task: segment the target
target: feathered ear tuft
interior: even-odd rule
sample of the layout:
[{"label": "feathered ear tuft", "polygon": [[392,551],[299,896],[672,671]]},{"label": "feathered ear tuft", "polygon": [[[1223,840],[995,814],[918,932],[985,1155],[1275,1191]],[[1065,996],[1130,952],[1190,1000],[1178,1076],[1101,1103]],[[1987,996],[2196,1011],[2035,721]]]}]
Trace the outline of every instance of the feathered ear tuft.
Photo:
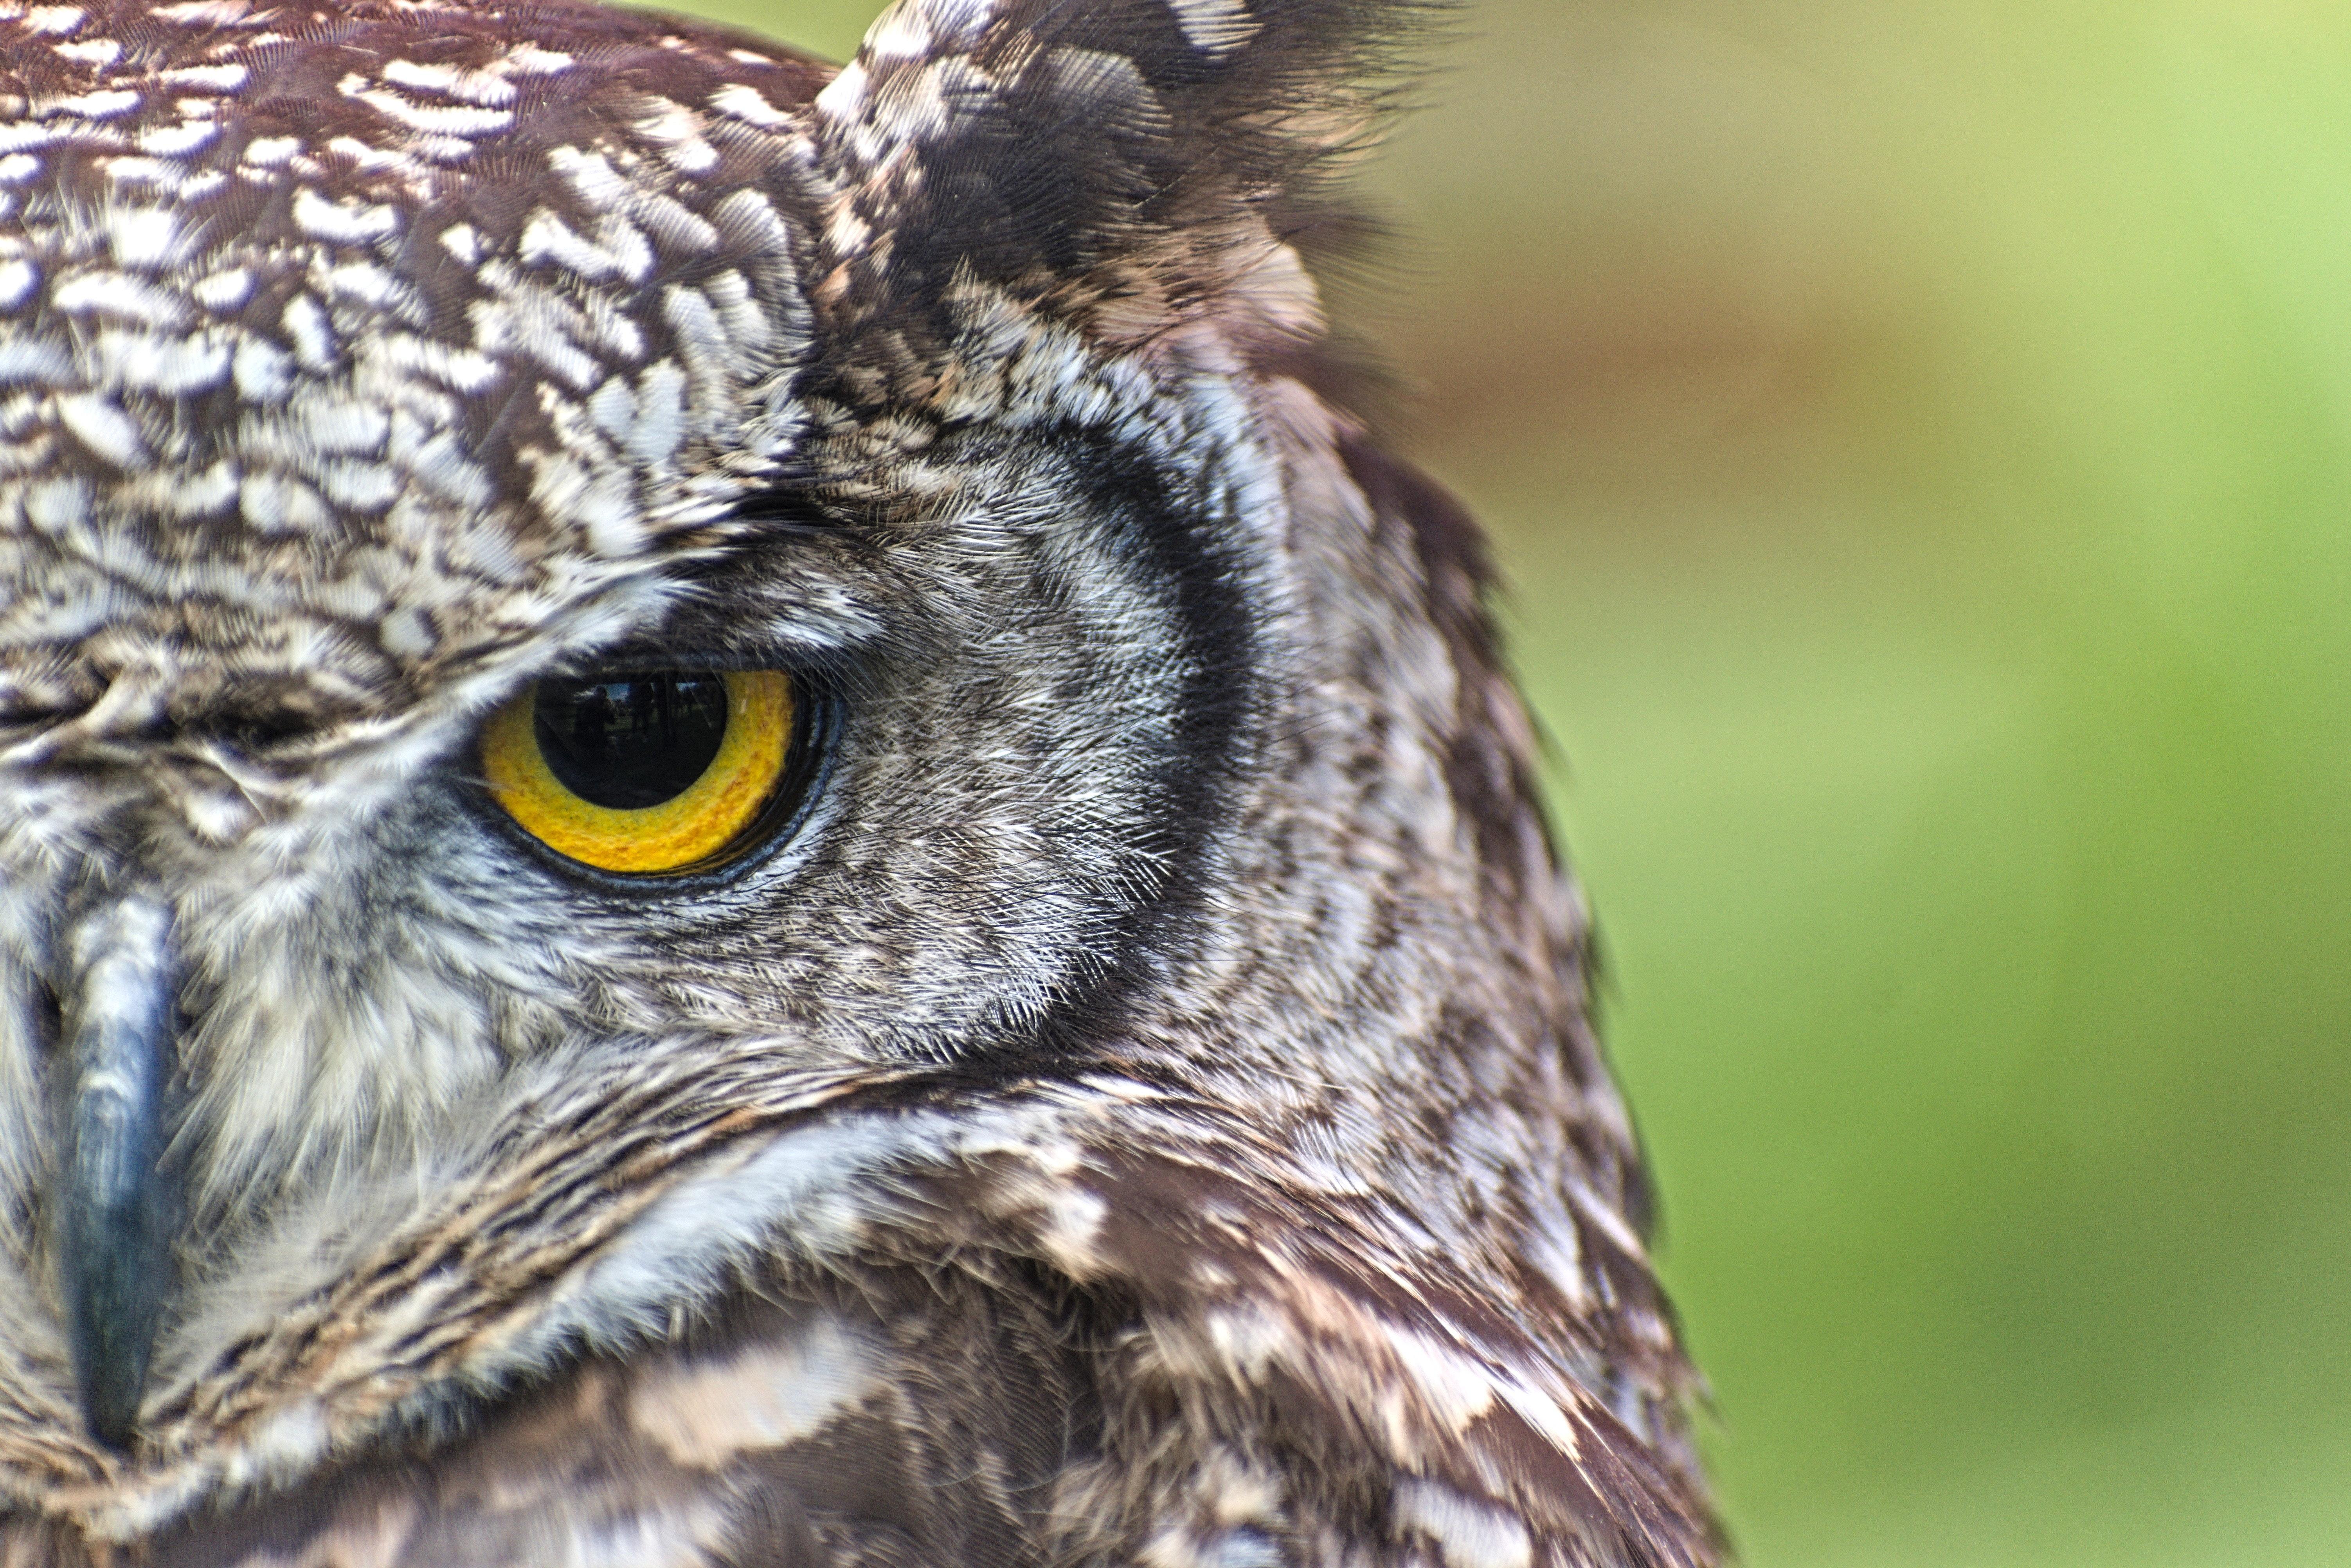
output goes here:
[{"label": "feathered ear tuft", "polygon": [[1312,292],[1285,240],[1328,209],[1322,194],[1335,159],[1364,145],[1377,112],[1405,79],[1402,48],[1441,13],[1431,5],[1364,0],[897,0],[815,106],[820,152],[838,191],[827,226],[828,266],[818,302],[862,325],[885,319],[902,338],[926,313],[934,335],[957,290],[981,284],[1099,335],[1137,340],[1244,296],[1249,316],[1292,335],[1320,328]]}]

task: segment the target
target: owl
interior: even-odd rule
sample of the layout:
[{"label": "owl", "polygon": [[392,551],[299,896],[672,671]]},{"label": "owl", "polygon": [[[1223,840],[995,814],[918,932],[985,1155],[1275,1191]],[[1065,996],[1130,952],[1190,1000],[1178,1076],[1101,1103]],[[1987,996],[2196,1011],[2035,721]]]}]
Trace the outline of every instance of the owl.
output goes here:
[{"label": "owl", "polygon": [[1620,1568],[1719,1560],[1685,1418],[1698,1388],[1648,1262],[1639,1154],[1589,1023],[1587,920],[1545,833],[1526,716],[1498,657],[1476,526],[1377,439],[1326,322],[1314,267],[1352,227],[1340,187],[1426,16],[1383,0],[899,0],[841,69],[713,26],[559,0],[14,0],[0,8],[0,1561],[9,1564],[1269,1568]]}]

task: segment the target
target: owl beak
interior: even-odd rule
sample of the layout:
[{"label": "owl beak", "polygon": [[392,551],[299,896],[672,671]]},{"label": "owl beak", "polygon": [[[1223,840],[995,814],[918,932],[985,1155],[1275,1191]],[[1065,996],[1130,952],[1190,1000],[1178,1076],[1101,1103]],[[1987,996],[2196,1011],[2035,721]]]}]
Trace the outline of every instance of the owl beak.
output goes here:
[{"label": "owl beak", "polygon": [[54,1197],[69,1341],[83,1411],[91,1434],[112,1447],[127,1447],[141,1399],[168,1281],[176,1195],[164,1169],[164,1102],[178,1022],[178,971],[169,908],[152,897],[113,896],[85,912],[66,933],[63,970],[61,1152]]}]

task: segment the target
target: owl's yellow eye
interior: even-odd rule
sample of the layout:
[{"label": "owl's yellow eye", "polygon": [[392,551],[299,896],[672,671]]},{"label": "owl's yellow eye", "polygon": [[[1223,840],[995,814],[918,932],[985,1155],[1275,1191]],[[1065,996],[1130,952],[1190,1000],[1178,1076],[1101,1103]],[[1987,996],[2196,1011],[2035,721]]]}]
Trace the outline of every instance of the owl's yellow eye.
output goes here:
[{"label": "owl's yellow eye", "polygon": [[783,783],[793,747],[795,706],[791,679],[779,672],[669,671],[546,679],[495,713],[482,735],[481,763],[490,794],[518,825],[555,852],[592,867],[617,873],[656,873],[694,869],[734,845],[758,820]]}]

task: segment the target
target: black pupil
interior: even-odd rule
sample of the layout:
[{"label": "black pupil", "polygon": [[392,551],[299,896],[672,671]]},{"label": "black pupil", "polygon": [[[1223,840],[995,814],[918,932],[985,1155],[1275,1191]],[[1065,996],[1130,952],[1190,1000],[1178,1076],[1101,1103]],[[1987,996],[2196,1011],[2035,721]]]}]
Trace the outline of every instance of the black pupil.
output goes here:
[{"label": "black pupil", "polygon": [[724,681],[717,673],[666,671],[618,676],[552,679],[539,682],[535,697],[536,737],[550,770],[564,787],[596,806],[632,810],[662,804],[685,790],[707,770],[718,751],[726,728],[728,703]]}]

